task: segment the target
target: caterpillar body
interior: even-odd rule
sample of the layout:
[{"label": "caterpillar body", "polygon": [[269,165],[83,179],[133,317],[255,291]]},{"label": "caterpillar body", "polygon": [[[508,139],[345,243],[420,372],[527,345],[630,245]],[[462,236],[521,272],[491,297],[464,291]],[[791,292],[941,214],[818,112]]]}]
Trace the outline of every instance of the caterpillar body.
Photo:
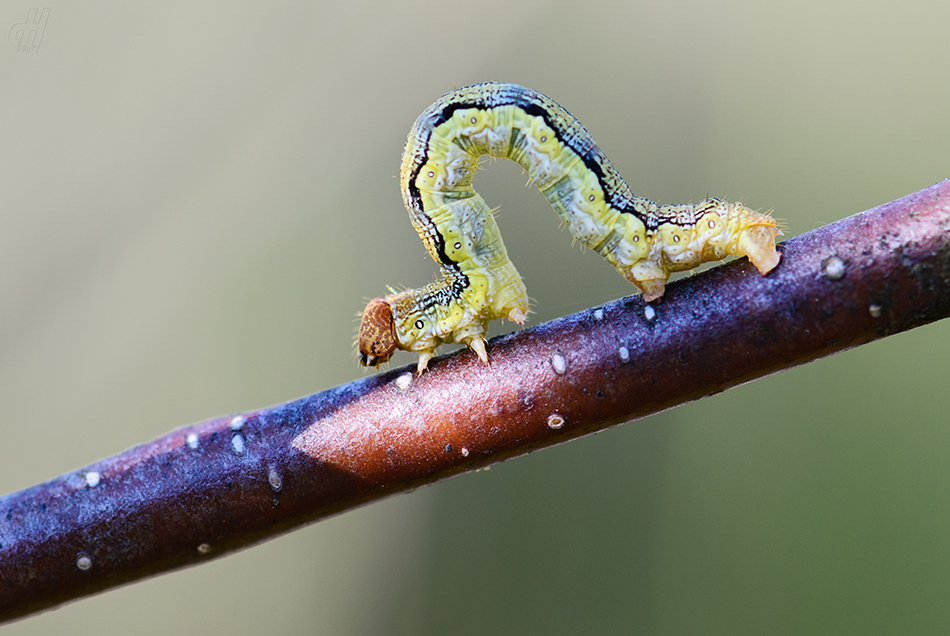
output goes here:
[{"label": "caterpillar body", "polygon": [[722,259],[727,255],[747,256],[763,276],[778,264],[780,257],[774,242],[779,230],[773,218],[736,204],[709,197],[697,204],[660,205],[634,194],[579,121],[549,97],[530,89],[507,83],[482,83],[448,93],[421,113],[410,132],[402,161],[400,183],[409,216],[432,258],[440,265],[444,277],[420,289],[407,290],[370,301],[362,315],[358,339],[360,363],[372,367],[388,360],[396,348],[419,353],[418,372],[422,373],[440,344],[456,342],[470,346],[486,364],[485,332],[490,321],[504,317],[522,325],[529,307],[525,286],[508,256],[491,210],[471,184],[481,155],[511,159],[521,165],[573,234],[642,291],[645,302],[661,298],[671,272],[691,269],[703,262]]}]

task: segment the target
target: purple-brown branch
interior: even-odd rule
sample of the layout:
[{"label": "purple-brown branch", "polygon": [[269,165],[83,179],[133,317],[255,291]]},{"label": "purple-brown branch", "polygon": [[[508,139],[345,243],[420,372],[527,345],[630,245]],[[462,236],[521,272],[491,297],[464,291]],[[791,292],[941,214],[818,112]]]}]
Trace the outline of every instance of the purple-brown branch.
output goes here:
[{"label": "purple-brown branch", "polygon": [[779,267],[763,278],[743,259],[671,285],[662,300],[649,306],[633,296],[491,341],[491,367],[483,366],[470,351],[435,360],[421,378],[405,367],[268,409],[217,419],[176,430],[161,438],[0,500],[0,621],[6,621],[141,578],[211,559],[358,505],[666,409],[817,358],[950,315],[950,179],[899,200],[787,241]]}]

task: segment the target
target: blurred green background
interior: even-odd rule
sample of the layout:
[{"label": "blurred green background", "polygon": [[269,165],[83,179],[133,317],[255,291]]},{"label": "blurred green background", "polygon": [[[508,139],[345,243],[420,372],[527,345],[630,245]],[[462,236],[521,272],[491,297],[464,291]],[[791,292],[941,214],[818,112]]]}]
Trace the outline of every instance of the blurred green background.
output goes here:
[{"label": "blurred green background", "polygon": [[[352,346],[358,310],[388,285],[420,286],[436,273],[402,208],[396,177],[405,136],[418,113],[451,88],[486,80],[514,81],[547,93],[580,118],[637,193],[667,204],[720,196],[776,212],[793,236],[949,177],[950,5],[945,1],[797,2],[564,2],[178,2],[156,5],[110,1],[53,4],[39,50],[25,52],[0,39],[0,384],[0,492],[16,491],[207,417],[274,404],[361,377]],[[784,373],[669,412],[336,517],[225,559],[122,588],[9,626],[4,634],[737,634],[946,633],[950,628],[950,393],[947,389],[950,324],[936,324]],[[498,214],[506,242],[536,304],[533,325],[634,291],[594,254],[570,248],[570,237],[515,165],[498,163],[478,176],[477,185]],[[0,0],[0,35],[26,19],[29,2]]]}]

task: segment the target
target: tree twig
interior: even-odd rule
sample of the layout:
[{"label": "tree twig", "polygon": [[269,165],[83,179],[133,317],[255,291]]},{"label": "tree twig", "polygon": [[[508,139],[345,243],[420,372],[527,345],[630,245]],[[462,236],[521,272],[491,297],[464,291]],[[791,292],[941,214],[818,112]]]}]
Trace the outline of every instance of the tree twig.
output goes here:
[{"label": "tree twig", "polygon": [[483,366],[470,351],[434,360],[424,376],[416,377],[407,366],[284,404],[178,429],[158,439],[34,487],[0,498],[0,621],[6,621],[141,578],[211,559],[358,505],[666,409],[817,358],[946,317],[950,312],[950,179],[903,198],[787,241],[779,267],[763,278],[743,259],[670,285],[662,301],[649,305],[630,297],[491,341],[491,367]]}]

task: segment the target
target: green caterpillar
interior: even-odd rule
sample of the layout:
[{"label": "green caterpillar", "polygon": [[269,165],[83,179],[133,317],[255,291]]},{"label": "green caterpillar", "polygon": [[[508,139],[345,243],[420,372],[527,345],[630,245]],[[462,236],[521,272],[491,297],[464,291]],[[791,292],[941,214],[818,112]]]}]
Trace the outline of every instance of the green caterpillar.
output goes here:
[{"label": "green caterpillar", "polygon": [[528,171],[530,180],[547,198],[575,238],[605,258],[623,276],[639,288],[648,303],[661,297],[671,272],[691,269],[706,261],[719,260],[728,255],[747,256],[763,276],[777,265],[781,257],[774,244],[778,229],[773,217],[711,197],[697,204],[660,205],[634,194],[579,121],[547,96],[527,88],[507,83],[482,83],[448,93],[420,114],[409,135],[401,166],[401,188],[410,219],[433,259],[440,265],[444,278],[419,289],[400,292],[372,300],[363,312],[358,341],[361,364],[373,367],[388,360],[396,349],[419,352],[418,373],[422,373],[440,344],[456,342],[470,346],[486,364],[485,332],[490,321],[503,317],[523,325],[530,304],[521,277],[510,260],[490,209],[471,184],[481,155],[512,159]]}]

